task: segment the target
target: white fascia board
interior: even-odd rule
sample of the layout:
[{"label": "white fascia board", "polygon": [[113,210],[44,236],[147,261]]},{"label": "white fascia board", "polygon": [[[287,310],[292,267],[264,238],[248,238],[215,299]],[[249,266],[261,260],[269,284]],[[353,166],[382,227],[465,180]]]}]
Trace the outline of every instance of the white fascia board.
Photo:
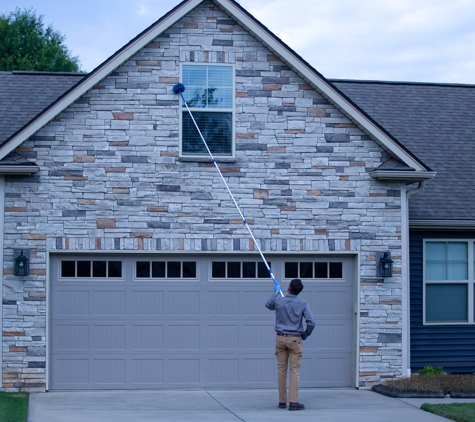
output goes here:
[{"label": "white fascia board", "polygon": [[404,180],[412,182],[422,181],[431,179],[436,176],[436,172],[430,171],[418,171],[382,170],[374,170],[369,173],[371,177],[377,180],[397,180],[402,181]]},{"label": "white fascia board", "polygon": [[29,175],[37,173],[39,171],[39,167],[35,165],[0,165],[0,175]]},{"label": "white fascia board", "polygon": [[260,27],[250,18],[228,0],[212,0],[218,3],[234,17],[252,34],[257,38],[285,62],[295,69],[301,76],[312,84],[327,98],[332,102],[345,114],[352,120],[356,122],[368,133],[380,142],[383,146],[407,165],[419,171],[428,171],[425,167],[376,125],[363,113],[349,101],[328,82],[320,78],[310,66],[295,55],[273,37],[266,31]]},{"label": "white fascia board", "polygon": [[409,228],[412,229],[452,230],[475,230],[475,220],[409,220]]},{"label": "white fascia board", "polygon": [[13,138],[6,144],[0,147],[0,160],[37,132],[79,98],[86,93],[131,57],[193,9],[205,0],[191,0],[183,4],[160,22],[153,26],[139,37],[125,46],[123,50],[115,54],[98,67],[81,82],[77,85],[60,100],[56,103],[45,113],[41,115],[30,124],[26,126]]}]

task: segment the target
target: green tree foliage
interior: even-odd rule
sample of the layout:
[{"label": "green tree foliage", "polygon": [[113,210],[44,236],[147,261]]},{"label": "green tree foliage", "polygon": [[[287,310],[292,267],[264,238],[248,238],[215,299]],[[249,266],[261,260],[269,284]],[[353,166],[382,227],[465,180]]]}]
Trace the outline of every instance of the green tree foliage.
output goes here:
[{"label": "green tree foliage", "polygon": [[73,55],[64,44],[65,37],[57,31],[50,25],[45,29],[42,15],[37,16],[34,10],[21,10],[17,8],[8,14],[0,14],[0,71],[7,71],[18,70],[68,72],[81,72],[79,58]]}]

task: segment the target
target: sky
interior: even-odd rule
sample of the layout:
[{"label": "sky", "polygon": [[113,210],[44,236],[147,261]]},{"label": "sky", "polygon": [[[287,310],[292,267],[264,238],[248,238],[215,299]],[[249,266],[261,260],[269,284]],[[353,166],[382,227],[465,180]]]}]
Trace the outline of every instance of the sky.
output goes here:
[{"label": "sky", "polygon": [[[456,83],[475,84],[475,0],[237,0],[240,4],[327,78],[369,80]],[[66,37],[65,43],[73,55],[79,57],[83,70],[91,71],[133,38],[178,4],[178,0],[0,0],[0,14],[10,13],[17,7],[21,9],[34,9],[38,15],[42,15],[45,26],[51,25]]]}]

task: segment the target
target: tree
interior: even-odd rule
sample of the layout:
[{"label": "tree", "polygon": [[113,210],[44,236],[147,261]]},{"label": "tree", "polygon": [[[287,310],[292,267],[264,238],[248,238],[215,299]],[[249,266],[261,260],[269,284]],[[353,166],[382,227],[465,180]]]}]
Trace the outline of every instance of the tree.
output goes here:
[{"label": "tree", "polygon": [[16,9],[8,14],[0,14],[0,71],[8,71],[17,70],[69,72],[81,72],[79,58],[71,53],[64,44],[65,37],[50,25],[45,29],[42,15],[37,16],[33,9],[25,10]]}]

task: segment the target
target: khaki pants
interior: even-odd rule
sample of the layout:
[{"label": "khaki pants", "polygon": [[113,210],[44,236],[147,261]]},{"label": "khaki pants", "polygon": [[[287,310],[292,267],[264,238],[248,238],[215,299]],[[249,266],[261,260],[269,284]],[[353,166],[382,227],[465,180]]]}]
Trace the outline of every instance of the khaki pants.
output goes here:
[{"label": "khaki pants", "polygon": [[290,364],[289,402],[294,403],[298,402],[299,383],[300,379],[299,375],[302,357],[302,339],[299,337],[289,337],[276,335],[276,349],[275,353],[277,358],[278,368],[278,379],[279,401],[281,403],[287,403],[287,372]]}]

